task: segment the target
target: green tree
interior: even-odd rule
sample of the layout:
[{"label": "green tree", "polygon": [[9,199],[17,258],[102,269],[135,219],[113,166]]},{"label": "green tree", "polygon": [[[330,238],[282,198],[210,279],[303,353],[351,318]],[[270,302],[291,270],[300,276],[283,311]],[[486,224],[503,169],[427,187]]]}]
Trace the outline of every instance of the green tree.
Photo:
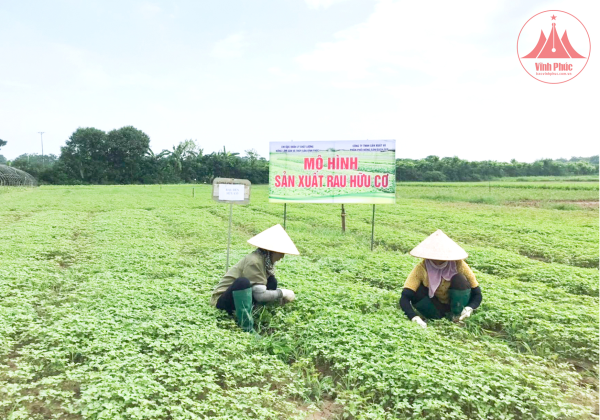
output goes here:
[{"label": "green tree", "polygon": [[171,166],[169,166],[166,157],[171,153],[167,150],[163,150],[160,154],[156,154],[149,148],[143,161],[143,166],[141,172],[141,182],[145,184],[178,182],[178,179],[174,179],[175,175],[172,170]]},{"label": "green tree", "polygon": [[[237,173],[241,165],[237,165],[239,161],[238,153],[233,153],[226,150],[225,145],[222,151],[217,152],[210,155],[212,162],[213,173],[213,177],[221,177],[236,178]],[[212,179],[209,181],[212,182]]]},{"label": "green tree", "polygon": [[66,145],[61,148],[61,155],[59,159],[62,167],[68,177],[80,183],[102,183],[106,176],[108,168],[108,163],[106,159],[107,150],[106,135],[104,131],[94,128],[78,128],[66,142]]},{"label": "green tree", "polygon": [[194,167],[197,162],[196,157],[202,155],[203,150],[192,140],[184,140],[176,146],[173,146],[173,151],[168,153],[168,159],[169,163],[173,168],[175,172],[180,177],[187,182],[192,181],[195,177],[193,171]]},{"label": "green tree", "polygon": [[106,180],[111,183],[126,184],[142,182],[142,169],[144,165],[144,159],[149,149],[150,138],[143,132],[131,126],[127,126],[109,132],[106,136],[105,145],[103,149],[104,158],[107,165],[107,176]]},{"label": "green tree", "polygon": [[[5,164],[7,163],[7,159],[2,155],[0,155],[0,164]],[[6,145],[7,143],[8,142],[0,139],[0,148]]]},{"label": "green tree", "polygon": [[428,171],[423,174],[423,180],[429,182],[441,182],[446,181],[446,177],[442,172],[438,171]]},{"label": "green tree", "polygon": [[51,168],[58,160],[57,156],[52,154],[43,156],[36,154],[23,154],[15,158],[11,163],[12,167],[25,171],[37,179],[40,180],[45,172],[51,169]]},{"label": "green tree", "polygon": [[267,160],[261,157],[255,149],[244,150],[246,155],[239,160],[243,169],[242,178],[249,179],[252,183],[261,184],[268,183],[269,177],[269,164]]},{"label": "green tree", "polygon": [[255,149],[247,149],[249,150],[245,150],[246,158],[248,159],[251,170],[252,169],[256,166],[256,164],[260,157],[258,153]]},{"label": "green tree", "polygon": [[199,147],[196,141],[192,140],[185,140],[173,147],[173,151],[165,149],[156,156],[150,149],[147,158],[151,160],[153,165],[158,173],[159,182],[166,182],[170,183],[187,182],[192,183],[197,181],[197,171],[198,167],[201,163],[201,158],[203,153],[203,149]]},{"label": "green tree", "polygon": [[517,162],[514,158],[510,163],[493,161],[471,161],[462,160],[457,157],[451,158],[447,157],[441,158],[432,155],[420,160],[402,159],[396,159],[396,180],[401,181],[479,181],[508,176],[514,177],[521,176],[551,176],[584,175],[598,174],[599,170],[598,165],[593,163],[597,160],[597,156],[586,158],[573,158],[567,162],[559,160],[544,159],[531,163]]}]

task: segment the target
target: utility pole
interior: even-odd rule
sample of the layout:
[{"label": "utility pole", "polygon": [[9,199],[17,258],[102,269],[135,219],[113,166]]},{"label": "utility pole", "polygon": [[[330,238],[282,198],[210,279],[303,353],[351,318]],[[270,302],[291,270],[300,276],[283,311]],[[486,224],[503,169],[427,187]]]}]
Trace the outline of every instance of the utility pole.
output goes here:
[{"label": "utility pole", "polygon": [[44,159],[43,142],[43,136],[44,132],[37,132],[40,133],[41,137],[42,156],[42,166],[44,166]]}]

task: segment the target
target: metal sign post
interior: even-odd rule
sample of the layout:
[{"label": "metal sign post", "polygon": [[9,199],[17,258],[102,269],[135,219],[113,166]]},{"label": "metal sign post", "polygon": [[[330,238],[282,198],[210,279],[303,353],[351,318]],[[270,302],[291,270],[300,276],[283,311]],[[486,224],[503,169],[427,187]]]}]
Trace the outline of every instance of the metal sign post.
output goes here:
[{"label": "metal sign post", "polygon": [[372,227],[371,244],[371,251],[373,251],[374,241],[374,230],[375,212],[375,204],[373,204],[372,222]]},{"label": "metal sign post", "polygon": [[227,252],[226,271],[227,273],[229,265],[230,249],[231,236],[232,220],[232,212],[233,204],[230,204],[229,224],[228,239]]},{"label": "metal sign post", "polygon": [[227,251],[226,270],[227,273],[229,266],[230,249],[232,222],[232,214],[233,204],[249,204],[250,200],[250,190],[251,184],[249,180],[225,178],[215,178],[213,182],[212,199],[220,203],[230,204],[228,239]]}]

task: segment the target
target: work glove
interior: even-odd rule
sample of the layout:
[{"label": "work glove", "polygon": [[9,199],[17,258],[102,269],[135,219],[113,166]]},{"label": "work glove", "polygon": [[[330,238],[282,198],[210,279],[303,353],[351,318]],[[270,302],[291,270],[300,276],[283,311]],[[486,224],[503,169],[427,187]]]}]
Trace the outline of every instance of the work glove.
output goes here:
[{"label": "work glove", "polygon": [[266,290],[276,290],[277,288],[277,280],[274,275],[271,275],[267,280]]},{"label": "work glove", "polygon": [[416,316],[411,319],[412,322],[416,322],[417,324],[423,328],[427,328],[427,326],[426,322],[422,320],[419,316]]},{"label": "work glove", "polygon": [[282,293],[282,303],[288,303],[293,301],[294,299],[295,301],[295,294],[292,290],[286,289],[280,289]]},{"label": "work glove", "polygon": [[462,321],[467,318],[470,317],[473,311],[473,308],[466,306],[463,310],[459,318],[459,322]]}]

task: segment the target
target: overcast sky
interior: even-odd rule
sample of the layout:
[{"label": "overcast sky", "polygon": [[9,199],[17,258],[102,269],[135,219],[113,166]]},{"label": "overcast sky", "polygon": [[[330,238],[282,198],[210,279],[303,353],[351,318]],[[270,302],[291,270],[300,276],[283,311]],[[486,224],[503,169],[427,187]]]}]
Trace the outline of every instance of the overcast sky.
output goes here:
[{"label": "overcast sky", "polygon": [[[600,42],[600,1],[492,1],[290,0],[192,1],[62,0],[26,1],[0,0],[0,138],[9,142],[0,152],[10,160],[23,153],[41,153],[39,130],[44,132],[44,153],[60,154],[60,148],[78,127],[93,127],[107,131],[130,124],[148,134],[156,152],[188,139],[196,139],[206,154],[223,147],[238,152],[253,148],[267,158],[269,141],[396,139],[398,158],[423,158],[429,155],[454,156],[469,160],[532,161],[537,159],[596,155],[599,151],[599,71],[594,46]],[[552,86],[533,79],[520,66],[515,47],[521,26],[534,14],[550,9],[564,10],[578,17],[586,26],[592,42],[591,58],[581,75],[566,83]]]}]

